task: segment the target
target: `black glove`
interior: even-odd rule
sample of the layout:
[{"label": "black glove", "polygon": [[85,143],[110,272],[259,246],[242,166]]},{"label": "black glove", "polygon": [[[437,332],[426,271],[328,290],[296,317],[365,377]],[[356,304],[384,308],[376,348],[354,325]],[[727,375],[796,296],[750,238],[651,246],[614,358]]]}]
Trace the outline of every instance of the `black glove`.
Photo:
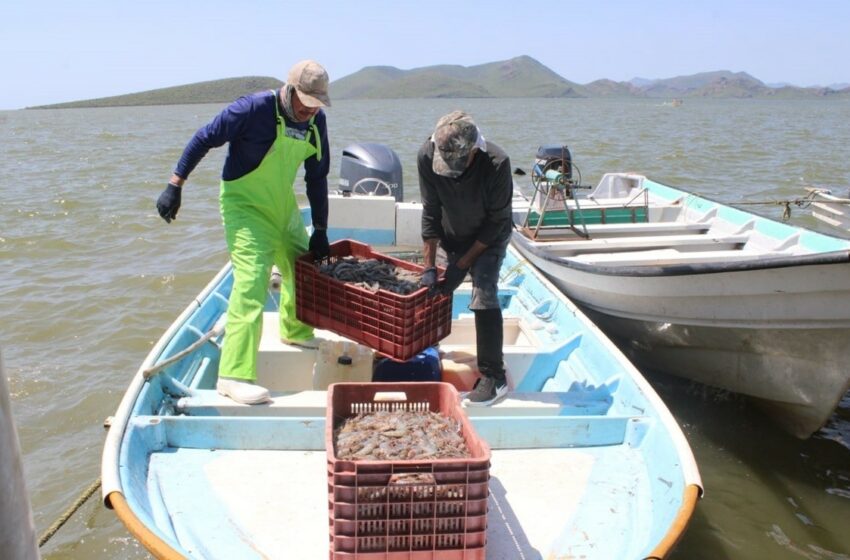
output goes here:
[{"label": "black glove", "polygon": [[315,229],[312,234],[309,241],[309,249],[312,253],[315,260],[319,260],[327,258],[329,256],[330,250],[326,230]]},{"label": "black glove", "polygon": [[429,267],[423,272],[419,283],[420,287],[425,287],[429,288],[428,295],[434,295],[438,292],[437,283],[437,269],[434,267]]},{"label": "black glove", "polygon": [[164,191],[162,192],[157,201],[157,209],[160,216],[169,224],[172,219],[176,219],[176,216],[181,205],[181,195],[182,188],[170,183],[169,183]]},{"label": "black glove", "polygon": [[465,278],[468,271],[468,269],[461,269],[455,264],[450,264],[446,270],[444,277],[445,281],[441,289],[442,293],[446,295],[451,295],[459,286]]}]

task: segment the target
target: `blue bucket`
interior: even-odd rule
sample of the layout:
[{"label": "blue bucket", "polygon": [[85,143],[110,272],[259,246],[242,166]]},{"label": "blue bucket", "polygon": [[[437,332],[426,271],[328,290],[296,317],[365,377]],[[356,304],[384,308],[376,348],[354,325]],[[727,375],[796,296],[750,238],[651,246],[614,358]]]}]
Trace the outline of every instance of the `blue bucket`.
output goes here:
[{"label": "blue bucket", "polygon": [[436,348],[431,347],[424,350],[407,361],[400,362],[386,358],[378,362],[373,373],[372,381],[379,382],[412,382],[417,381],[436,382],[441,381],[441,373],[439,352]]}]

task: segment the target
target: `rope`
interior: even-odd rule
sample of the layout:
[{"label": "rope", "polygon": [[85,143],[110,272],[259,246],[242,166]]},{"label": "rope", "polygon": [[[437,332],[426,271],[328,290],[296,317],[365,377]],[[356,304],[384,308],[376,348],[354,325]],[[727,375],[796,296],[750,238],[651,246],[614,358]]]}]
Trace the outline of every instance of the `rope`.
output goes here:
[{"label": "rope", "polygon": [[506,271],[504,275],[500,276],[500,282],[507,282],[513,280],[514,276],[518,275],[520,270],[526,265],[528,261],[523,258]]},{"label": "rope", "polygon": [[221,335],[225,329],[226,315],[222,315],[211,330],[205,334],[198,340],[180,352],[163,361],[158,363],[143,371],[143,379],[148,380],[154,375],[169,365],[173,364],[202,346],[208,341]]},{"label": "rope", "polygon": [[[729,204],[733,206],[760,205],[772,205],[783,206],[782,220],[787,221],[791,216],[791,203],[802,209],[808,208],[816,200],[817,192],[813,191],[803,198],[799,198],[783,200],[755,201],[738,201]],[[834,201],[829,201],[830,204],[839,204],[850,205],[850,200],[838,200]]]},{"label": "rope", "polygon": [[733,206],[746,205],[781,205],[786,206],[792,204],[799,206],[807,205],[811,203],[811,200],[807,199],[792,199],[788,200],[781,200],[759,201],[740,201],[730,202],[729,204]]},{"label": "rope", "polygon": [[[167,366],[181,359],[212,339],[222,334],[225,329],[226,315],[223,315],[216,323],[210,331],[205,334],[197,341],[179,353],[145,370],[142,374],[146,380]],[[82,506],[101,486],[101,480],[99,476],[50,527],[40,538],[38,545],[40,547],[47,543],[50,539]]]},{"label": "rope", "polygon": [[101,486],[101,479],[99,476],[74,502],[45,532],[39,539],[38,546],[39,548],[46,544],[55,533],[69,520],[71,516],[79,510],[83,505]]}]

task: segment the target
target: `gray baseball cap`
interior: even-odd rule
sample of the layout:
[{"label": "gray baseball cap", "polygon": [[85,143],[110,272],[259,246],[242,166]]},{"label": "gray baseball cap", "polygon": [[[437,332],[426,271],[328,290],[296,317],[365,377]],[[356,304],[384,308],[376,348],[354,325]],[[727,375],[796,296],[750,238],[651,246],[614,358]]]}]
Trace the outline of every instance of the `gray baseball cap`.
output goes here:
[{"label": "gray baseball cap", "polygon": [[313,60],[304,60],[295,64],[289,71],[287,82],[295,88],[302,103],[308,107],[315,107],[332,106],[328,94],[329,77],[326,71],[320,64]]},{"label": "gray baseball cap", "polygon": [[470,115],[462,111],[454,111],[438,119],[432,139],[435,145],[432,169],[439,175],[455,178],[461,175],[467,167],[470,152],[476,147],[484,145],[484,140]]}]

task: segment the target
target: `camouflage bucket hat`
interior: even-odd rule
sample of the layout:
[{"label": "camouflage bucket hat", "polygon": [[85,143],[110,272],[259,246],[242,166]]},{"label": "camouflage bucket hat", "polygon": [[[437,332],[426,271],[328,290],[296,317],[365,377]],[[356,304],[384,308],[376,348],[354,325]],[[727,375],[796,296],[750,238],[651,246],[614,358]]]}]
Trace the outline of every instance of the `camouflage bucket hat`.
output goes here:
[{"label": "camouflage bucket hat", "polygon": [[467,166],[469,155],[473,148],[480,144],[480,133],[471,116],[461,111],[455,111],[440,118],[436,126],[432,139],[435,145],[432,169],[438,175],[455,178],[461,175]]}]

